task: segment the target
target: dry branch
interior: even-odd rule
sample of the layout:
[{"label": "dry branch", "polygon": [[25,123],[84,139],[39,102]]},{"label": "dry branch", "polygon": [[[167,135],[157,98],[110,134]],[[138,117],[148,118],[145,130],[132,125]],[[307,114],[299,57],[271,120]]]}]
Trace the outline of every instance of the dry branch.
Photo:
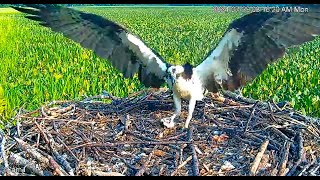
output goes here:
[{"label": "dry branch", "polygon": [[18,143],[20,147],[23,151],[25,151],[35,159],[47,167],[48,165],[49,167],[49,160],[44,156],[37,151],[36,148],[31,147],[29,144],[18,138],[14,138]]},{"label": "dry branch", "polygon": [[290,145],[291,147],[291,142],[286,141],[285,144],[285,145],[282,152],[282,156],[280,162],[280,168],[278,172],[278,176],[285,176],[287,172],[287,165],[289,153]]},{"label": "dry branch", "polygon": [[56,174],[60,176],[66,176],[68,175],[61,167],[53,158],[52,156],[48,156],[48,157],[51,167]]},{"label": "dry branch", "polygon": [[250,174],[251,176],[255,176],[259,165],[263,155],[266,150],[269,143],[269,140],[267,139],[261,144],[258,154],[256,156],[254,161],[252,165],[250,170]]},{"label": "dry branch", "polygon": [[298,133],[296,138],[298,151],[297,160],[295,161],[293,166],[287,174],[287,176],[291,176],[294,175],[297,169],[297,168],[303,160],[304,158],[305,153],[304,151],[303,140],[304,142],[301,131],[300,129],[299,133]]},{"label": "dry branch", "polygon": [[191,159],[192,161],[192,156],[189,156],[186,160],[181,163],[171,174],[171,176],[174,176],[180,168],[184,167]]},{"label": "dry branch", "polygon": [[3,162],[4,166],[4,173],[10,173],[10,171],[8,163],[8,159],[5,150],[6,152],[5,148],[6,140],[5,135],[1,129],[0,130],[0,144],[1,142],[0,147],[0,156]]},{"label": "dry branch", "polygon": [[142,176],[146,170],[147,167],[151,159],[151,158],[153,155],[154,150],[158,147],[156,145],[154,149],[150,154],[149,153],[147,160],[135,175],[136,176]]},{"label": "dry branch", "polygon": [[258,102],[256,102],[252,108],[252,110],[246,124],[244,131],[244,134],[246,132],[249,126],[249,124],[254,115],[254,113],[258,104]]},{"label": "dry branch", "polygon": [[30,173],[34,173],[39,176],[44,176],[44,174],[43,170],[39,169],[40,165],[33,163],[17,154],[10,153],[9,160],[10,161],[18,167],[21,167],[26,169],[30,171],[32,172]]}]

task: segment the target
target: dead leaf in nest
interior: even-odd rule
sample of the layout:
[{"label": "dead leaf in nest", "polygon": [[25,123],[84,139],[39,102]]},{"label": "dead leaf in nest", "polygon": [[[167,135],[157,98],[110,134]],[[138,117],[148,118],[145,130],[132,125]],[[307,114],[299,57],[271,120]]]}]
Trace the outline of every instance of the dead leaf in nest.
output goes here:
[{"label": "dead leaf in nest", "polygon": [[171,135],[175,133],[175,130],[170,128],[171,129],[165,129],[163,132],[163,137],[165,137],[169,135]]},{"label": "dead leaf in nest", "polygon": [[167,153],[161,150],[155,150],[154,153],[154,155],[161,157],[165,156],[166,154]]},{"label": "dead leaf in nest", "polygon": [[220,140],[221,138],[224,142],[225,141],[229,138],[228,135],[224,134],[222,134],[221,136],[220,134]]},{"label": "dead leaf in nest", "polygon": [[161,112],[157,111],[159,112],[154,112],[152,115],[153,118],[158,120],[161,119]]},{"label": "dead leaf in nest", "polygon": [[214,143],[221,143],[225,141],[229,138],[226,134],[221,134],[223,135],[218,136],[220,135],[214,135],[213,138]]}]

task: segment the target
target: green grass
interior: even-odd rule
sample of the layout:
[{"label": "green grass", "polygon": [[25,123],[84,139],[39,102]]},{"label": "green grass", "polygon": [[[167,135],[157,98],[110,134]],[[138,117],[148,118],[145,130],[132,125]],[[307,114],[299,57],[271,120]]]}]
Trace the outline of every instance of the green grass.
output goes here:
[{"label": "green grass", "polygon": [[19,13],[19,12],[12,8],[0,8],[0,14],[8,14]]},{"label": "green grass", "polygon": [[[22,107],[28,110],[38,108],[41,104],[53,100],[80,99],[84,96],[100,94],[104,89],[116,96],[122,97],[143,88],[136,77],[132,79],[126,79],[105,60],[98,57],[89,50],[84,49],[79,45],[59,34],[40,26],[36,23],[24,18],[21,14],[7,9],[0,11],[0,117],[3,125],[13,117],[18,109]],[[222,13],[218,14],[213,12],[211,7],[186,7],[182,8],[168,7],[99,7],[92,8],[86,7],[80,10],[91,12],[104,16],[121,24],[140,36],[148,44],[157,51],[165,59],[169,62],[175,64],[183,63],[187,61],[194,65],[199,64],[210,50],[216,45],[230,22],[234,19],[240,17],[240,13],[228,14]],[[319,72],[320,62],[320,38],[299,47],[290,49],[287,55],[274,65],[269,67],[262,75],[243,89],[244,95],[263,100],[273,99],[277,101],[287,100],[291,102],[296,109],[312,116],[320,116],[320,76]]]}]

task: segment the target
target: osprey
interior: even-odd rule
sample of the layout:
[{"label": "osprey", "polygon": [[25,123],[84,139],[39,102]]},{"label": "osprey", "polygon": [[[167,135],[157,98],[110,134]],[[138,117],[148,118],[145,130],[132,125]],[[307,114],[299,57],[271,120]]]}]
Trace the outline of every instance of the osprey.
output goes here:
[{"label": "osprey", "polygon": [[172,90],[175,109],[175,111],[172,117],[161,120],[165,126],[169,128],[174,127],[174,119],[180,115],[181,111],[181,99],[189,100],[188,115],[185,124],[185,128],[188,128],[196,103],[204,98],[205,92],[217,92],[221,89],[233,91],[245,85],[257,76],[271,63],[283,56],[287,48],[312,40],[320,34],[320,12],[318,7],[311,5],[307,12],[253,12],[233,21],[228,27],[217,46],[213,48],[199,65],[193,67],[188,63],[181,65],[172,65],[168,63],[154,50],[150,47],[140,38],[114,22],[97,15],[83,12],[70,8],[53,5],[37,5],[27,4],[33,8],[19,7],[12,7],[17,10],[31,15],[25,17],[39,22],[42,25],[50,28],[54,31],[63,33],[63,35],[79,43],[84,47],[93,50],[97,55],[110,61],[114,67],[120,71],[126,79],[132,77],[137,73],[140,81],[147,87],[159,88],[165,81]]}]

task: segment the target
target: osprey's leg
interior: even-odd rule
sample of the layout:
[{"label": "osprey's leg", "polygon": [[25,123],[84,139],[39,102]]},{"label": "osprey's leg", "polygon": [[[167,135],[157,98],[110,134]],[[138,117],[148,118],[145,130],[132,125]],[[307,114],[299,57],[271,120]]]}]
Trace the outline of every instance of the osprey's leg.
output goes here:
[{"label": "osprey's leg", "polygon": [[164,126],[168,127],[166,128],[170,128],[174,127],[175,123],[174,125],[174,119],[179,116],[180,116],[181,112],[181,98],[176,96],[177,95],[173,94],[174,105],[175,107],[175,111],[173,115],[173,117],[172,115],[168,121],[168,118],[162,119],[161,121],[163,122]]},{"label": "osprey's leg", "polygon": [[185,128],[188,128],[190,121],[192,118],[192,117],[196,103],[196,100],[195,100],[191,98],[189,102],[188,111],[188,116],[185,123]]}]

